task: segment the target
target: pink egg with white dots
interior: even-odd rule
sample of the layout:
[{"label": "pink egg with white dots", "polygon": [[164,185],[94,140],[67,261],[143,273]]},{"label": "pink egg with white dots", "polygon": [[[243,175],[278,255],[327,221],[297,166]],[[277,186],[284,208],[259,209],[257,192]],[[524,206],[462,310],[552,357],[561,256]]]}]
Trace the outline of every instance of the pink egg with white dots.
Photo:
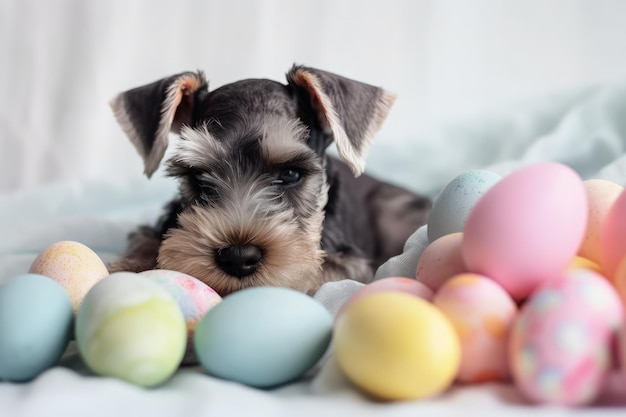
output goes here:
[{"label": "pink egg with white dots", "polygon": [[611,368],[611,347],[617,331],[622,322],[623,309],[618,294],[605,278],[591,270],[577,270],[568,272],[561,278],[549,281],[537,290],[523,307],[514,325],[509,343],[509,357],[513,378],[518,387],[532,402],[571,406],[590,404],[596,399]]}]

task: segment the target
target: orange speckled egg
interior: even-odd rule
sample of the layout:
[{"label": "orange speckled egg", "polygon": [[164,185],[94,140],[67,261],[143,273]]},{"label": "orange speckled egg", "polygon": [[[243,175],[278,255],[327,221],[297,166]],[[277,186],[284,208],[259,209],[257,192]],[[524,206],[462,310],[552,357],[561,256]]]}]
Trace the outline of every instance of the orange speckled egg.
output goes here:
[{"label": "orange speckled egg", "polygon": [[586,269],[591,270],[599,274],[602,274],[601,268],[597,263],[590,260],[586,258],[579,256],[575,256],[566,270],[582,269]]},{"label": "orange speckled egg", "polygon": [[108,271],[105,265],[95,252],[83,244],[72,241],[61,241],[53,244],[44,249],[36,258],[30,267],[29,272],[43,275],[52,279],[61,285],[69,295],[75,313],[89,290],[100,280],[109,275]]},{"label": "orange speckled egg", "polygon": [[461,253],[461,244],[464,233],[458,232],[445,235],[437,239],[425,248],[417,263],[416,275],[416,279],[436,292],[447,280],[456,275],[467,272]]},{"label": "orange speckled egg", "polygon": [[435,296],[433,303],[451,322],[459,337],[461,348],[461,363],[457,377],[458,381],[468,383],[476,383],[507,380],[510,376],[507,353],[509,332],[517,315],[517,307],[513,300],[502,287],[492,280],[477,274],[466,273],[455,276],[443,285]]},{"label": "orange speckled egg", "polygon": [[610,181],[599,179],[591,179],[583,182],[587,194],[588,202],[588,217],[587,228],[580,248],[578,252],[579,255],[597,264],[601,263],[601,245],[600,241],[601,227],[610,209],[618,197],[625,188]]}]

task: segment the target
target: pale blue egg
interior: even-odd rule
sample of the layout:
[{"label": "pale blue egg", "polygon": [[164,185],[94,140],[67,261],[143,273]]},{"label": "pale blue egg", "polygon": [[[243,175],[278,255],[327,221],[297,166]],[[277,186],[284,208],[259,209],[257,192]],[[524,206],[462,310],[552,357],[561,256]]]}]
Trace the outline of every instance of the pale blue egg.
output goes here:
[{"label": "pale blue egg", "polygon": [[466,220],[477,201],[497,182],[501,179],[501,176],[492,172],[483,170],[471,170],[459,175],[449,182],[434,200],[428,219],[427,225],[428,241],[432,242],[445,235],[459,232],[463,232]]},{"label": "pale blue egg", "polygon": [[0,285],[0,379],[19,382],[31,380],[47,369],[55,365],[61,357],[68,345],[72,332],[73,313],[71,301],[63,287],[51,279],[37,274],[24,274],[13,278]]},{"label": "pale blue egg", "polygon": [[257,387],[273,387],[296,379],[308,370],[322,357],[329,345],[332,333],[333,318],[321,303],[302,293],[290,289],[274,287],[258,287],[241,290],[225,297],[223,301],[211,309],[197,325],[194,340],[194,347],[201,364],[211,375]]}]

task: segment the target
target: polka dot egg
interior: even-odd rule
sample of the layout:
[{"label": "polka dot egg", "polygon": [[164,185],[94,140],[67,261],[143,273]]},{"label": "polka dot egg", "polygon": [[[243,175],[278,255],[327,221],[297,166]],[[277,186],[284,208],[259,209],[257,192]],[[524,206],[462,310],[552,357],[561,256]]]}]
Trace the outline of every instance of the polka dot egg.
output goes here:
[{"label": "polka dot egg", "polygon": [[621,321],[622,309],[619,296],[605,278],[590,270],[581,269],[568,272],[562,279],[556,279],[545,284],[532,296],[522,309],[513,327],[509,348],[512,373],[517,386],[533,402],[571,406],[587,404],[595,400],[611,366],[611,341]]}]

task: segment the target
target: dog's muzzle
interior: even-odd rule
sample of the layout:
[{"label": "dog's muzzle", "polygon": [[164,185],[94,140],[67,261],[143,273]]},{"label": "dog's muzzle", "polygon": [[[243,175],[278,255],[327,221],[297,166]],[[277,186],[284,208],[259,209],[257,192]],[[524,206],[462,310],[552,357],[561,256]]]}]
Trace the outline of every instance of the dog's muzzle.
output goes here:
[{"label": "dog's muzzle", "polygon": [[235,277],[241,278],[253,274],[257,269],[263,256],[263,252],[260,247],[253,245],[244,245],[242,246],[235,246],[224,248],[217,250],[216,257],[217,262],[224,272]]}]

